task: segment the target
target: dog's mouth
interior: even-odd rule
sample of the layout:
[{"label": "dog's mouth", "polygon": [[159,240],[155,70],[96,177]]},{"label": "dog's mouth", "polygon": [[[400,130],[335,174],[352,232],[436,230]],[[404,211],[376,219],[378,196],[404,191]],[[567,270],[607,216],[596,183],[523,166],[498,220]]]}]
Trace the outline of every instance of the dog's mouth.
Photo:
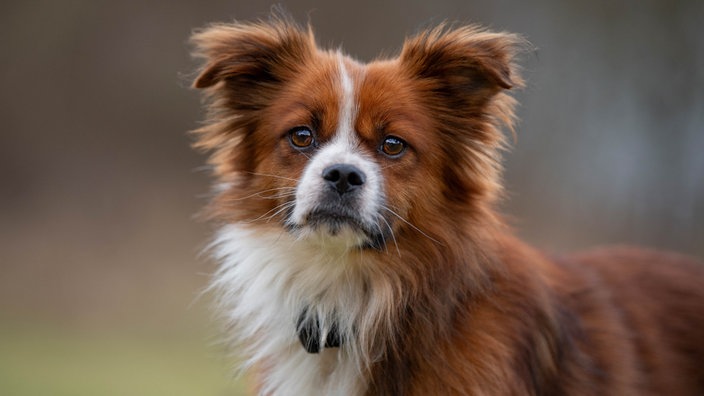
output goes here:
[{"label": "dog's mouth", "polygon": [[341,230],[347,227],[357,231],[366,233],[368,227],[360,217],[360,216],[347,210],[321,208],[313,211],[306,216],[306,224],[313,228],[317,228],[326,227],[329,233],[334,236],[339,234]]},{"label": "dog's mouth", "polygon": [[387,234],[379,224],[364,219],[360,214],[353,211],[348,208],[336,206],[325,206],[316,208],[308,213],[304,218],[305,220],[303,224],[290,224],[291,231],[307,229],[334,238],[344,239],[350,245],[355,245],[361,248],[382,249],[387,238]]}]

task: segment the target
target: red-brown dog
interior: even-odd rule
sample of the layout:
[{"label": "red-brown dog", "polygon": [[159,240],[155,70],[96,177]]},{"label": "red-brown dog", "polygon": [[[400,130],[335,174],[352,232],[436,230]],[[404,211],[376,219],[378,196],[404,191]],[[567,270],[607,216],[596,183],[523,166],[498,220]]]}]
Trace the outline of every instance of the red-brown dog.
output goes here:
[{"label": "red-brown dog", "polygon": [[552,260],[515,239],[494,209],[501,190],[499,149],[505,143],[500,127],[512,128],[514,101],[505,91],[522,84],[511,61],[522,40],[513,35],[490,32],[473,27],[430,29],[406,41],[398,57],[362,64],[337,51],[319,50],[311,32],[284,18],[274,18],[271,22],[214,25],[194,35],[197,54],[206,61],[193,86],[204,89],[209,103],[209,122],[197,132],[197,147],[208,151],[217,182],[210,214],[222,224],[213,247],[222,264],[213,281],[229,324],[228,337],[239,345],[247,366],[260,370],[262,394],[313,395],[453,395],[704,395],[704,266],[684,256],[625,248],[608,249]]}]

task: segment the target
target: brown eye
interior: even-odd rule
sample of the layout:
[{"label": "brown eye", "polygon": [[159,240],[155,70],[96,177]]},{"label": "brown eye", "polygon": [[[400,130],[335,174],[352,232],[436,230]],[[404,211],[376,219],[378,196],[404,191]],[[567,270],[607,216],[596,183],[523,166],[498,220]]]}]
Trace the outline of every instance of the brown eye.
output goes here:
[{"label": "brown eye", "polygon": [[406,147],[406,142],[397,137],[391,136],[387,136],[383,141],[380,150],[385,154],[390,157],[397,157],[401,155],[405,151]]},{"label": "brown eye", "polygon": [[289,140],[292,145],[296,148],[302,149],[311,146],[314,142],[314,138],[313,134],[311,130],[305,127],[299,127],[292,129],[289,133]]}]

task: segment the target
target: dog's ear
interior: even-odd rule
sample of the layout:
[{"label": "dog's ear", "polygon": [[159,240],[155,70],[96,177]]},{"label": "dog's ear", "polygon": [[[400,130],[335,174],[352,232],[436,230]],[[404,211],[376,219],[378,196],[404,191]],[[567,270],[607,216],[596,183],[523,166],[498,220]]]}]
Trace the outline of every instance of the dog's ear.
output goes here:
[{"label": "dog's ear", "polygon": [[502,90],[522,85],[522,81],[515,71],[513,57],[524,41],[518,36],[505,33],[492,33],[476,27],[463,27],[456,29],[447,29],[444,25],[434,29],[423,32],[405,42],[400,57],[401,64],[415,78],[429,80],[433,91],[445,95],[453,93],[461,95],[479,94],[487,97]]},{"label": "dog's ear", "polygon": [[501,131],[504,126],[513,132],[515,100],[503,91],[523,84],[513,63],[514,57],[527,44],[519,36],[503,33],[494,33],[475,27],[462,27],[455,29],[440,26],[411,37],[405,42],[398,61],[401,73],[413,81],[414,90],[418,92],[417,99],[428,108],[439,132],[438,136],[447,138],[443,147],[451,164],[443,170],[449,201],[459,203],[458,208],[476,207],[477,203],[492,203],[500,192],[499,176],[500,172],[498,149],[505,144],[505,138]]},{"label": "dog's ear", "polygon": [[275,17],[271,21],[251,24],[225,24],[213,25],[193,35],[191,39],[196,48],[194,56],[206,59],[204,65],[193,84],[193,88],[227,88],[231,93],[231,104],[238,108],[247,109],[259,108],[274,93],[280,85],[292,77],[315,52],[315,44],[311,29],[305,30],[286,17]]}]

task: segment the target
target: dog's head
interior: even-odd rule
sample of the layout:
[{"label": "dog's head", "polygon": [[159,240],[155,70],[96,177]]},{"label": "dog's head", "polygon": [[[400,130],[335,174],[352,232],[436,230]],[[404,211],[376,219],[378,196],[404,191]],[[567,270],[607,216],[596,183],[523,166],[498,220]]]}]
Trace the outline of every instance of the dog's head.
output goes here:
[{"label": "dog's head", "polygon": [[512,58],[520,40],[515,36],[471,27],[431,29],[407,40],[397,58],[378,60],[368,64],[359,63],[337,51],[327,51],[317,48],[311,29],[304,29],[283,17],[266,23],[214,25],[193,36],[198,55],[206,61],[193,86],[205,90],[209,101],[209,121],[197,133],[196,146],[211,152],[210,162],[218,179],[217,195],[211,208],[215,217],[227,222],[246,222],[259,227],[283,228],[304,240],[349,248],[381,247],[392,239],[398,244],[420,232],[437,239],[456,230],[469,218],[477,219],[487,213],[500,190],[498,151],[504,140],[499,125],[512,126],[514,101],[502,91],[522,83],[513,70]]}]

